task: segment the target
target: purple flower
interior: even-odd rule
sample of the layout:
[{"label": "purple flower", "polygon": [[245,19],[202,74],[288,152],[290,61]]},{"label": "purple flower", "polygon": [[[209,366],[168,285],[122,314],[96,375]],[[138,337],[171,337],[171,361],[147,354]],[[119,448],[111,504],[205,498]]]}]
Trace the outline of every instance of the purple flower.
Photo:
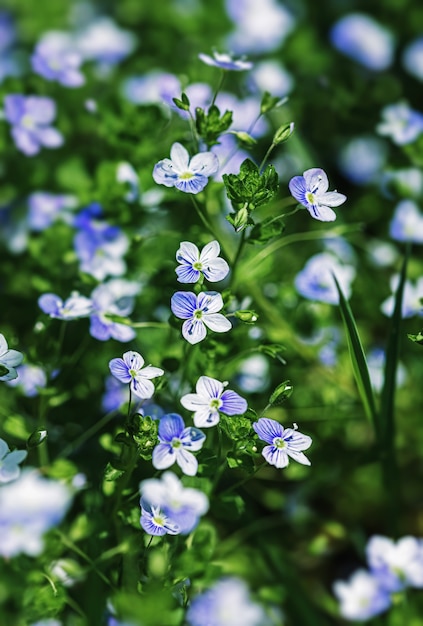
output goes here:
[{"label": "purple flower", "polygon": [[213,56],[202,53],[198,55],[199,59],[209,66],[217,67],[223,70],[230,71],[240,71],[249,70],[253,68],[253,63],[242,59],[234,60],[230,54],[224,53],[213,52]]},{"label": "purple flower", "polygon": [[83,60],[81,56],[75,48],[69,36],[63,33],[51,32],[44,35],[40,42],[36,46],[34,53],[31,58],[31,62],[34,72],[51,81],[56,81],[64,86],[73,88],[81,86],[85,83],[85,76],[80,72],[79,68]]},{"label": "purple flower", "polygon": [[222,296],[216,292],[203,292],[198,295],[191,292],[176,292],[171,299],[171,310],[176,317],[186,320],[182,326],[182,335],[190,344],[195,344],[203,340],[206,336],[206,327],[215,332],[226,332],[230,330],[232,326],[230,321],[223,315],[219,313],[223,306]]},{"label": "purple flower", "polygon": [[394,48],[394,39],[392,33],[386,29],[370,16],[360,13],[352,13],[342,17],[332,28],[330,35],[331,41],[335,48],[344,54],[371,70],[379,71],[387,69],[391,64],[393,60]]},{"label": "purple flower", "polygon": [[154,70],[142,76],[133,76],[125,81],[122,88],[123,94],[129,101],[135,104],[164,104],[173,107],[173,98],[183,90],[179,79],[175,75],[158,70]]},{"label": "purple flower", "polygon": [[114,321],[107,316],[109,315],[125,317],[132,312],[134,305],[134,296],[139,293],[141,287],[138,283],[116,278],[100,285],[94,289],[91,295],[94,311],[90,318],[90,334],[95,338],[101,341],[105,341],[112,338],[118,341],[125,342],[130,341],[135,338],[136,334],[133,328],[123,323]]},{"label": "purple flower", "polygon": [[376,128],[377,132],[381,135],[390,137],[396,145],[406,145],[415,141],[423,133],[423,114],[410,108],[408,104],[404,102],[399,103],[387,106],[382,110],[382,116],[383,120]]},{"label": "purple flower", "polygon": [[228,383],[223,383],[215,379],[205,376],[201,376],[198,380],[196,386],[196,394],[187,394],[180,399],[181,403],[185,408],[194,412],[194,425],[202,427],[210,427],[216,425],[220,419],[220,413],[231,416],[244,414],[248,407],[246,400],[233,391],[224,389]]},{"label": "purple flower", "polygon": [[149,503],[145,498],[141,498],[140,502],[141,510],[141,515],[140,522],[142,527],[146,533],[155,536],[162,536],[166,534],[176,535],[180,533],[180,527],[161,510],[160,506],[155,506]]},{"label": "purple flower", "polygon": [[405,48],[402,59],[403,66],[409,73],[419,80],[423,81],[423,37],[420,37],[414,40]]},{"label": "purple flower", "polygon": [[213,241],[205,245],[200,255],[198,247],[192,243],[185,241],[181,243],[176,255],[176,259],[180,265],[175,270],[178,276],[178,281],[182,283],[196,283],[202,273],[209,282],[217,282],[223,280],[227,275],[229,271],[229,267],[226,261],[218,256],[220,252],[220,247],[218,241]]},{"label": "purple flower", "polygon": [[0,438],[0,484],[8,483],[14,481],[19,477],[20,471],[19,464],[23,462],[27,456],[27,450],[15,450],[11,452],[6,442]]},{"label": "purple flower", "polygon": [[409,199],[404,199],[396,206],[394,215],[390,225],[390,236],[397,241],[408,241],[419,244],[423,244],[423,215],[414,201]]},{"label": "purple flower", "polygon": [[123,383],[130,384],[131,391],[138,397],[142,399],[146,399],[151,398],[155,390],[151,379],[163,375],[164,371],[160,368],[149,366],[144,367],[144,359],[139,353],[132,351],[128,351],[123,354],[123,358],[114,358],[109,363],[110,370],[113,376]]},{"label": "purple flower", "polygon": [[28,156],[32,156],[38,153],[42,147],[53,148],[57,148],[63,145],[64,140],[61,133],[50,125],[53,121],[56,115],[56,106],[54,101],[50,98],[38,96],[25,96],[17,94],[6,95],[4,100],[5,108],[5,116],[7,120],[12,126],[11,133],[17,148]]},{"label": "purple flower", "polygon": [[71,215],[65,211],[74,207],[77,201],[73,196],[56,194],[40,191],[31,194],[28,198],[28,205],[29,209],[28,220],[29,226],[32,230],[41,231],[50,226],[60,215],[66,222],[70,223],[71,219]]},{"label": "purple flower", "polygon": [[[15,368],[21,364],[23,359],[23,354],[20,352],[12,349],[8,349],[8,344],[3,334],[0,334],[0,381],[9,381],[18,377],[18,375]],[[3,371],[6,370],[6,373]]]},{"label": "purple flower", "polygon": [[137,41],[134,33],[120,28],[111,18],[102,15],[91,22],[79,31],[76,41],[76,48],[85,60],[95,61],[104,65],[113,65],[118,63],[127,56],[135,49]]},{"label": "purple flower", "polygon": [[407,586],[423,588],[423,543],[414,537],[410,536],[401,537],[396,543],[390,538],[378,535],[374,535],[369,540],[366,549],[366,553],[369,566],[372,573],[378,580],[381,586],[389,592],[397,592],[402,590]]},{"label": "purple flower", "polygon": [[188,193],[196,194],[202,191],[208,183],[208,178],[217,172],[219,165],[216,155],[211,152],[204,152],[194,155],[190,160],[188,151],[179,143],[174,143],[171,148],[170,159],[166,158],[160,161],[154,166],[153,177],[156,183],[165,185],[167,187],[175,187],[181,191]]},{"label": "purple flower", "polygon": [[201,430],[191,427],[185,427],[185,423],[180,415],[172,413],[163,416],[160,420],[158,430],[159,444],[153,449],[152,462],[154,467],[160,470],[168,468],[176,462],[182,470],[184,474],[191,476],[196,475],[199,463],[191,451],[197,451],[201,449],[205,440],[205,435]]},{"label": "purple flower", "polygon": [[305,206],[313,218],[322,221],[334,221],[336,218],[336,214],[330,207],[336,207],[342,204],[346,200],[346,196],[335,191],[331,193],[327,191],[329,185],[326,173],[321,168],[313,168],[304,172],[303,176],[296,176],[291,179],[289,183],[289,188],[293,197],[304,206]]},{"label": "purple flower", "polygon": [[93,311],[93,304],[92,300],[81,295],[77,292],[72,292],[71,296],[64,301],[58,296],[52,293],[47,293],[40,296],[38,300],[38,304],[42,311],[51,317],[63,320],[72,320],[90,316]]},{"label": "purple flower", "polygon": [[329,253],[320,253],[310,258],[303,269],[299,272],[295,278],[295,288],[302,296],[309,299],[332,304],[338,304],[339,300],[339,296],[333,276],[335,275],[347,299],[351,292],[351,283],[355,276],[355,271],[353,267],[341,265],[335,257]]},{"label": "purple flower", "polygon": [[7,382],[8,386],[16,387],[27,397],[36,397],[39,393],[39,389],[45,387],[47,383],[47,377],[45,371],[39,366],[27,363],[18,367],[18,378]]},{"label": "purple flower", "polygon": [[269,418],[261,418],[252,425],[255,431],[261,439],[269,444],[263,448],[262,454],[268,463],[278,468],[285,468],[289,463],[289,457],[304,465],[311,465],[309,459],[303,454],[302,450],[306,450],[312,445],[312,438],[301,433],[296,430],[296,425],[292,428],[285,429],[279,422]]},{"label": "purple flower", "polygon": [[[407,318],[412,317],[415,315],[423,316],[423,306],[422,302],[423,298],[423,277],[417,279],[416,284],[414,284],[408,280],[405,281],[402,301],[402,308],[401,312],[402,318]],[[393,315],[395,299],[395,292],[397,291],[399,280],[399,275],[394,275],[391,279],[390,283],[392,294],[381,304],[381,309],[384,314],[389,317]]]},{"label": "purple flower", "polygon": [[261,606],[252,601],[247,585],[241,579],[233,578],[226,578],[218,581],[209,589],[194,598],[189,607],[186,616],[189,626],[240,626],[265,626],[271,623],[266,617],[264,610]]},{"label": "purple flower", "polygon": [[151,533],[154,528],[151,517],[152,508],[166,517],[166,523],[155,523],[159,526],[166,526],[177,531],[170,534],[189,534],[197,525],[201,516],[205,514],[210,506],[207,496],[202,492],[193,488],[186,488],[173,472],[168,471],[163,473],[160,479],[148,479],[141,482],[140,486],[142,513],[141,524],[148,534],[166,534],[164,533]]},{"label": "purple flower", "polygon": [[353,574],[348,582],[340,581],[336,581],[333,587],[336,596],[340,603],[340,612],[343,617],[350,620],[365,621],[383,612],[388,609],[391,603],[391,599],[389,593],[380,584],[378,580],[375,576],[363,569],[359,569]]}]

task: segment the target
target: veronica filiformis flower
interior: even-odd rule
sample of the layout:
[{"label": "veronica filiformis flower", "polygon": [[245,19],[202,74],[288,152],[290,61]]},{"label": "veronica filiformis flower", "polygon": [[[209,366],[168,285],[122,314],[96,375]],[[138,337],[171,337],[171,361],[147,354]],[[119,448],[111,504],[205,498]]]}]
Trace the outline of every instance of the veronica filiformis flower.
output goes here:
[{"label": "veronica filiformis flower", "polygon": [[15,368],[21,364],[23,360],[23,355],[21,352],[8,348],[8,344],[3,334],[0,334],[0,381],[8,381],[17,378],[18,375]]},{"label": "veronica filiformis flower", "polygon": [[181,144],[176,142],[172,146],[170,154],[170,159],[166,158],[160,161],[154,166],[153,177],[156,183],[164,185],[168,187],[175,187],[181,191],[188,193],[196,194],[202,191],[208,182],[208,178],[217,172],[219,166],[219,162],[217,156],[211,152],[203,152],[195,155],[190,159],[188,151]]},{"label": "veronica filiformis flower", "polygon": [[192,452],[200,450],[205,440],[205,436],[203,432],[197,428],[189,427],[185,427],[185,423],[180,415],[173,413],[162,416],[159,422],[158,430],[159,444],[153,449],[152,462],[154,467],[160,470],[168,468],[176,462],[185,475],[194,476],[197,472],[198,466],[198,462]]},{"label": "veronica filiformis flower", "polygon": [[149,365],[144,367],[144,359],[139,353],[132,351],[125,352],[122,358],[114,358],[109,363],[110,370],[113,376],[123,383],[129,383],[132,392],[138,397],[142,399],[148,399],[152,397],[155,389],[151,379],[164,375],[164,371],[160,368]]},{"label": "veronica filiformis flower", "polygon": [[191,292],[176,292],[171,299],[171,309],[174,315],[179,318],[185,320],[182,326],[182,335],[190,344],[195,344],[203,340],[206,336],[207,332],[206,327],[215,332],[226,332],[230,330],[232,326],[230,321],[223,315],[219,313],[223,306],[223,302],[221,294],[214,292],[203,292],[197,295]]},{"label": "veronica filiformis flower", "polygon": [[197,282],[202,273],[208,282],[217,282],[223,280],[227,275],[229,271],[229,267],[226,261],[219,256],[220,248],[218,241],[213,241],[207,244],[200,253],[198,248],[195,244],[185,241],[181,243],[176,255],[176,259],[180,265],[175,270],[178,277],[178,281],[182,283],[193,283]]},{"label": "veronica filiformis flower", "polygon": [[346,196],[335,191],[331,192],[327,192],[329,184],[326,173],[320,168],[312,168],[303,172],[303,176],[296,176],[291,179],[289,183],[289,188],[293,197],[304,206],[305,206],[313,218],[322,221],[334,221],[336,218],[336,213],[329,207],[336,207],[342,204],[346,200]]},{"label": "veronica filiformis flower", "polygon": [[263,448],[262,454],[268,463],[278,468],[283,468],[289,465],[289,457],[304,465],[311,465],[309,459],[304,455],[302,451],[307,449],[311,446],[312,438],[299,432],[295,428],[284,428],[278,421],[268,418],[261,418],[252,425],[255,431],[262,440],[269,444]]},{"label": "veronica filiformis flower", "polygon": [[194,425],[201,427],[211,427],[217,424],[220,419],[220,413],[230,416],[244,414],[248,407],[246,400],[233,391],[224,389],[228,383],[219,381],[207,376],[201,376],[197,381],[195,394],[187,394],[181,398],[181,404],[187,409],[194,412]]}]

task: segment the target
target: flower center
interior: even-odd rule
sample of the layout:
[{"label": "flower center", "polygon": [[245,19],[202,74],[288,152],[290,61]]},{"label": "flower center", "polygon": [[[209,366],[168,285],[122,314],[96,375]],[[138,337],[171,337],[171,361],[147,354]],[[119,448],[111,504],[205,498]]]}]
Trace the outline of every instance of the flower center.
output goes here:
[{"label": "flower center", "polygon": [[173,449],[177,449],[182,447],[182,443],[180,439],[176,437],[174,437],[171,442],[171,446]]},{"label": "flower center", "polygon": [[194,174],[191,172],[187,171],[187,172],[182,173],[179,175],[179,179],[182,180],[188,180],[194,177]]},{"label": "flower center", "polygon": [[202,270],[202,263],[199,261],[197,261],[192,265],[193,269],[200,271]]},{"label": "flower center", "polygon": [[273,440],[273,444],[277,449],[281,450],[284,449],[287,445],[285,441],[282,437],[277,437]]},{"label": "flower center", "polygon": [[194,319],[199,320],[201,320],[203,315],[203,311],[200,309],[196,309],[193,314]]},{"label": "flower center", "polygon": [[158,513],[154,515],[152,519],[155,525],[162,527],[164,527],[165,521],[165,520],[164,516],[159,513]]},{"label": "flower center", "polygon": [[133,369],[129,369],[129,373],[132,378],[136,378],[137,374],[137,371]]},{"label": "flower center", "polygon": [[21,125],[28,129],[33,129],[35,126],[34,122],[32,118],[29,114],[25,114],[27,115],[24,115],[21,121]]},{"label": "flower center", "polygon": [[310,191],[306,193],[306,199],[309,204],[315,204],[315,201],[314,194]]},{"label": "flower center", "polygon": [[211,400],[210,401],[210,405],[209,405],[211,409],[217,410],[221,407],[223,403],[221,399],[219,398],[215,398]]}]

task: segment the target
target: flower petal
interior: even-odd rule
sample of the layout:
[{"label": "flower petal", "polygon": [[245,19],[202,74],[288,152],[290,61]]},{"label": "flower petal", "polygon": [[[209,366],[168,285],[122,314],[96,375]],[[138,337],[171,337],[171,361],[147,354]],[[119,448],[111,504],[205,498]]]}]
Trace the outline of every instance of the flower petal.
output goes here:
[{"label": "flower petal", "polygon": [[178,178],[175,182],[175,187],[181,191],[186,193],[190,193],[195,194],[200,193],[204,189],[208,182],[208,178],[200,174],[195,174],[189,178]]},{"label": "flower petal", "polygon": [[4,440],[0,438],[0,461],[8,454],[9,450],[9,448],[7,444]]},{"label": "flower petal", "polygon": [[318,199],[320,204],[330,207],[335,207],[339,206],[345,202],[347,198],[345,195],[334,191],[335,192],[328,192],[318,195]]},{"label": "flower petal", "polygon": [[161,184],[170,187],[174,187],[179,175],[174,171],[172,161],[167,158],[160,161],[154,166],[152,175],[154,180],[157,184]]},{"label": "flower petal", "polygon": [[203,316],[203,320],[205,325],[209,328],[215,332],[220,332],[218,333],[225,332],[231,330],[232,326],[231,322],[223,315],[219,313],[214,314],[208,314]]},{"label": "flower petal", "polygon": [[196,411],[201,408],[208,407],[208,400],[201,396],[197,394],[185,394],[180,400],[182,406],[188,410],[192,411]]},{"label": "flower petal", "polygon": [[161,376],[164,374],[164,370],[160,368],[149,365],[149,366],[144,367],[140,372],[139,370],[138,376],[143,377],[141,378],[152,379]]},{"label": "flower petal", "polygon": [[263,449],[262,454],[269,464],[273,465],[278,468],[282,468],[286,467],[289,463],[289,459],[286,450],[279,449],[273,446],[269,445]]},{"label": "flower petal", "polygon": [[189,427],[185,428],[181,434],[180,438],[184,448],[193,451],[197,451],[201,449],[206,439],[206,435],[198,428]]},{"label": "flower petal", "polygon": [[309,436],[298,432],[291,429],[285,429],[283,435],[283,439],[287,442],[289,449],[299,451],[306,450],[311,446],[312,442],[312,438]]},{"label": "flower petal", "polygon": [[171,413],[163,416],[160,420],[158,428],[158,434],[159,438],[162,443],[166,442],[171,443],[174,438],[181,438],[183,432],[185,428],[184,422],[181,416],[175,413]]},{"label": "flower petal", "polygon": [[202,263],[206,264],[213,260],[217,258],[220,252],[220,246],[217,240],[213,240],[204,246],[200,255],[199,254],[199,259]]},{"label": "flower petal", "polygon": [[217,258],[209,261],[203,265],[202,271],[206,279],[210,282],[217,282],[222,280],[226,277],[229,272],[229,265],[225,260],[221,258]]},{"label": "flower petal", "polygon": [[149,380],[138,376],[132,380],[131,385],[131,389],[136,396],[142,399],[148,399],[152,397],[154,393],[155,389],[154,384]]},{"label": "flower petal", "polygon": [[203,407],[196,411],[193,417],[194,425],[201,428],[206,428],[214,426],[219,423],[220,419],[220,414],[218,410],[211,409],[210,407]]},{"label": "flower petal", "polygon": [[334,221],[336,218],[336,213],[329,207],[318,204],[312,204],[314,205],[307,204],[307,208],[312,217],[320,221],[326,221],[324,222]]},{"label": "flower petal", "polygon": [[221,294],[217,292],[213,291],[208,291],[202,292],[198,295],[198,308],[202,310],[205,313],[216,313],[223,308],[223,300]]},{"label": "flower petal", "polygon": [[62,299],[55,294],[51,293],[45,293],[38,298],[38,305],[43,312],[52,316],[57,315],[60,308],[63,304]]},{"label": "flower petal", "polygon": [[187,292],[179,291],[174,294],[171,299],[171,309],[173,314],[177,317],[181,319],[188,319],[192,318],[194,312],[197,308],[197,298],[195,294],[191,292]]},{"label": "flower petal", "polygon": [[183,473],[190,476],[194,476],[197,472],[198,466],[198,462],[194,455],[190,452],[182,448],[181,448],[176,451],[176,461]]},{"label": "flower petal", "polygon": [[175,170],[177,174],[186,172],[189,168],[189,154],[185,147],[181,143],[176,142],[171,146],[170,156]]},{"label": "flower petal", "polygon": [[193,283],[197,282],[200,276],[200,272],[194,269],[189,265],[181,265],[174,269],[178,277],[177,280],[182,283]]},{"label": "flower petal", "polygon": [[122,358],[113,358],[109,363],[109,368],[113,376],[123,383],[128,383],[132,381],[132,377],[128,370],[128,367]]},{"label": "flower petal", "polygon": [[123,354],[123,360],[128,370],[130,369],[134,370],[138,372],[142,368],[144,364],[144,360],[142,356],[138,352],[132,351],[128,351]]},{"label": "flower petal", "polygon": [[152,455],[152,463],[155,468],[159,470],[167,469],[175,463],[176,459],[176,451],[172,447],[172,446],[166,443],[159,443],[154,449]]},{"label": "flower petal", "polygon": [[196,320],[192,319],[184,322],[182,326],[182,335],[189,343],[193,345],[205,339],[207,333],[206,328],[202,320]]},{"label": "flower petal", "polygon": [[180,263],[187,264],[191,265],[196,262],[200,259],[200,255],[198,247],[194,244],[190,242],[185,241],[181,242],[176,254],[176,260]]},{"label": "flower petal", "polygon": [[303,175],[306,185],[307,191],[311,192],[318,195],[325,193],[327,191],[329,184],[327,176],[325,172],[320,168],[313,168],[306,170]]},{"label": "flower petal", "polygon": [[205,152],[194,155],[190,163],[190,171],[203,176],[207,177],[211,176],[217,172],[219,168],[219,162],[218,158],[214,153],[210,152]]},{"label": "flower petal", "polygon": [[289,447],[284,450],[291,458],[292,458],[301,464],[306,465],[311,465],[311,463],[307,457],[301,452],[294,450]]},{"label": "flower petal", "polygon": [[305,180],[303,176],[294,176],[289,182],[289,189],[292,196],[299,202],[303,205],[307,206],[306,194],[307,190]]},{"label": "flower petal", "polygon": [[209,400],[214,399],[220,398],[224,390],[224,386],[223,383],[213,378],[206,376],[201,376],[198,380],[196,386],[196,390],[203,402],[209,404]]},{"label": "flower petal", "polygon": [[223,403],[219,410],[223,413],[230,416],[235,415],[240,415],[246,412],[248,407],[247,401],[235,392],[231,390],[226,390],[221,397]]},{"label": "flower petal", "polygon": [[22,353],[16,350],[10,349],[1,356],[1,363],[10,369],[20,365],[24,358]]},{"label": "flower petal", "polygon": [[273,440],[277,437],[283,437],[284,428],[280,423],[272,419],[268,418],[260,418],[257,422],[253,423],[253,428],[260,438],[268,443],[273,443]]}]

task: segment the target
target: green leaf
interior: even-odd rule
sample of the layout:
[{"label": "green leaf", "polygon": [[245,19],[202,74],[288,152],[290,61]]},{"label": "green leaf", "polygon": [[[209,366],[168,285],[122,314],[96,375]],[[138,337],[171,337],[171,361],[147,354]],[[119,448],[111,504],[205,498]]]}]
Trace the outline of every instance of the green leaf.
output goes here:
[{"label": "green leaf", "polygon": [[227,174],[223,175],[223,179],[227,195],[232,204],[233,208],[237,211],[247,208],[248,213],[258,207],[266,204],[270,202],[278,190],[278,175],[273,165],[268,165],[261,174],[258,167],[251,159],[245,159],[241,165],[239,174]]},{"label": "green leaf", "polygon": [[199,136],[203,138],[208,147],[210,147],[217,144],[219,136],[229,128],[232,123],[232,111],[226,111],[221,117],[220,111],[216,105],[212,105],[209,109],[207,113],[201,108],[196,108],[196,128]]},{"label": "green leaf", "polygon": [[338,291],[340,309],[347,337],[347,341],[353,370],[354,375],[366,415],[372,422],[378,437],[379,433],[379,422],[377,413],[366,359],[354,317],[349,304],[344,295],[335,275],[334,276],[335,283]]},{"label": "green leaf", "polygon": [[258,321],[258,315],[255,311],[251,310],[239,310],[234,313],[235,317],[239,319],[243,322],[249,324],[253,324]]},{"label": "green leaf", "polygon": [[281,219],[277,219],[270,217],[255,225],[251,231],[248,238],[248,242],[253,244],[257,243],[261,244],[266,243],[275,237],[280,236],[285,229],[285,224]]},{"label": "green leaf", "polygon": [[38,429],[35,431],[28,437],[27,442],[27,448],[30,449],[34,448],[38,446],[44,442],[47,438],[48,437],[48,433],[46,429]]},{"label": "green leaf", "polygon": [[282,403],[292,395],[293,391],[293,386],[290,380],[286,380],[277,386],[271,395],[269,399],[269,406],[277,405]]},{"label": "green leaf", "polygon": [[280,107],[287,102],[288,98],[286,97],[282,99],[278,97],[272,96],[269,92],[265,91],[262,98],[260,109],[261,114],[264,114],[276,108]]},{"label": "green leaf", "polygon": [[288,140],[294,131],[294,123],[290,122],[280,126],[274,135],[273,140],[273,144],[278,145]]},{"label": "green leaf", "polygon": [[419,333],[415,335],[413,334],[407,334],[407,337],[412,341],[421,345],[423,345],[423,331],[420,331]]}]

